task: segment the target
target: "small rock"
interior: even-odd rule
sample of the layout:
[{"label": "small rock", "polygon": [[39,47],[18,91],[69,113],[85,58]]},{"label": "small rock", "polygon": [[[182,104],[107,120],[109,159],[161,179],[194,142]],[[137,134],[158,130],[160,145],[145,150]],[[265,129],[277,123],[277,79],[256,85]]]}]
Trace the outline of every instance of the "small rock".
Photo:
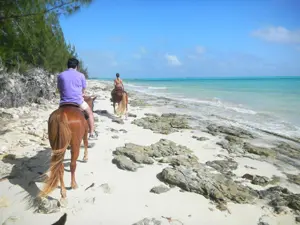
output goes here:
[{"label": "small rock", "polygon": [[114,139],[118,139],[120,137],[116,135],[115,135],[111,137]]},{"label": "small rock", "polygon": [[129,159],[126,157],[122,155],[118,155],[114,157],[112,161],[115,165],[116,164],[119,169],[131,171],[136,171],[138,167],[138,166]]},{"label": "small rock", "polygon": [[209,140],[209,138],[203,137],[192,136],[192,138],[193,138],[199,141],[204,141]]},{"label": "small rock", "polygon": [[36,205],[38,206],[38,210],[36,210],[40,213],[48,214],[53,213],[55,213],[60,211],[60,207],[61,205],[59,201],[55,199],[39,198],[38,197],[35,201]]},{"label": "small rock", "polygon": [[121,119],[112,119],[112,123],[113,122],[120,124],[124,124],[124,121]]},{"label": "small rock", "polygon": [[270,225],[268,223],[264,222],[260,222],[256,225]]},{"label": "small rock", "polygon": [[108,184],[106,183],[102,184],[101,183],[100,187],[103,191],[105,193],[111,193],[111,190]]},{"label": "small rock", "polygon": [[296,216],[298,217],[295,217],[295,221],[298,222],[300,222],[300,216]]},{"label": "small rock", "polygon": [[92,148],[97,144],[94,143],[88,143],[88,148]]},{"label": "small rock", "polygon": [[136,118],[137,116],[137,115],[130,113],[128,113],[128,117],[131,117]]},{"label": "small rock", "polygon": [[160,194],[168,191],[171,189],[169,187],[162,185],[158,185],[160,186],[156,186],[151,189],[150,192],[157,194]]},{"label": "small rock", "polygon": [[120,129],[119,131],[125,133],[126,133],[128,132],[124,129]]},{"label": "small rock", "polygon": [[269,184],[271,180],[268,178],[264,176],[254,175],[249,174],[245,174],[241,177],[252,181],[250,182],[255,185],[265,186]]},{"label": "small rock", "polygon": [[161,221],[157,220],[154,218],[144,218],[144,219],[137,222],[131,225],[161,225],[162,223]]}]

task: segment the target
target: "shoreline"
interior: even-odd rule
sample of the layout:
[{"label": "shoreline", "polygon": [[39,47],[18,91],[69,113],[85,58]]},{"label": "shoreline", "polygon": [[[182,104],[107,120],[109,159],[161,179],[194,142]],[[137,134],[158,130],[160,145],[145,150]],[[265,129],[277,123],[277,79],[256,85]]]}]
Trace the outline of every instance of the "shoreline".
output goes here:
[{"label": "shoreline", "polygon": [[[68,205],[55,213],[47,214],[36,213],[25,209],[27,204],[22,195],[41,187],[42,183],[36,180],[34,189],[29,183],[38,178],[39,172],[45,172],[50,153],[48,140],[45,136],[48,116],[57,106],[58,99],[39,105],[37,104],[19,109],[5,109],[9,122],[6,131],[1,129],[0,143],[8,149],[0,148],[0,158],[1,177],[13,176],[0,181],[0,223],[13,220],[15,224],[45,224],[45,219],[49,220],[48,224],[57,221],[64,211],[68,213],[67,224],[81,224],[88,221],[92,224],[133,224],[145,218],[154,218],[162,224],[169,224],[168,220],[162,217],[171,217],[173,224],[241,224],[250,225],[265,222],[270,225],[277,224],[296,224],[295,218],[299,212],[298,205],[298,196],[290,194],[286,196],[278,190],[274,192],[270,188],[279,185],[295,193],[300,193],[299,181],[300,157],[300,145],[275,137],[256,130],[236,127],[234,123],[223,123],[201,116],[183,115],[180,104],[166,98],[149,97],[135,92],[129,92],[129,118],[120,124],[112,121],[112,113],[113,109],[109,100],[111,87],[100,81],[88,80],[87,93],[98,96],[94,105],[96,129],[99,134],[98,140],[92,142],[96,145],[89,149],[89,160],[86,164],[78,162],[76,173],[79,189],[67,191]],[[288,203],[290,197],[295,200],[296,207],[270,205],[269,203],[273,198]],[[166,192],[158,194],[150,192],[151,188],[164,185]],[[65,172],[64,180],[68,187],[70,181],[70,172]],[[7,153],[15,154],[15,158],[2,162]],[[242,191],[222,190],[225,184]],[[202,187],[207,191],[212,191],[209,196],[205,196],[198,187]],[[59,200],[59,188],[50,195]],[[68,170],[69,150],[65,157],[65,166]],[[178,180],[180,170],[184,174],[185,180]],[[30,115],[23,118],[23,114],[34,112],[35,119]],[[189,172],[191,168],[198,173],[198,177]],[[261,194],[261,198],[252,193],[252,189]],[[163,182],[156,177],[161,174]],[[94,187],[84,190],[94,183]],[[82,150],[78,160],[83,157]],[[197,185],[191,189],[194,181]],[[139,146],[144,146],[142,153]],[[243,192],[248,196],[241,197]],[[178,176],[172,177],[172,172]],[[205,179],[207,184],[200,181]],[[166,155],[159,155],[162,151]],[[219,210],[220,206],[224,211]]]}]

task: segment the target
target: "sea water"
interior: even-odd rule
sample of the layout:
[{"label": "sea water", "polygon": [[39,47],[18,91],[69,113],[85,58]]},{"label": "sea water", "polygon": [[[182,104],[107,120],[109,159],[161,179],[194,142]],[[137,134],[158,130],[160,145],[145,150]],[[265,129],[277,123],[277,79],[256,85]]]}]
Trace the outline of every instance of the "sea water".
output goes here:
[{"label": "sea water", "polygon": [[189,103],[190,106],[198,106],[192,108],[200,113],[212,114],[224,119],[229,119],[241,123],[246,124],[269,131],[300,137],[300,77],[268,77],[266,78],[201,78],[195,79],[191,78],[177,79],[123,79],[125,88],[153,95],[167,97],[183,102]]}]

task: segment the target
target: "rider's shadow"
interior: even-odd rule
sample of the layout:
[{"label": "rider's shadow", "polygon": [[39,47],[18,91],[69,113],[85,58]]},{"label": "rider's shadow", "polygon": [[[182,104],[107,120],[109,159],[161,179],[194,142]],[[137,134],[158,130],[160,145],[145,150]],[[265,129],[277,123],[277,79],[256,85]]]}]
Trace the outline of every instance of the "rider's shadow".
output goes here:
[{"label": "rider's shadow", "polygon": [[11,184],[20,186],[26,193],[24,199],[28,201],[28,208],[35,207],[35,200],[38,195],[40,190],[36,184],[36,182],[43,182],[46,178],[44,174],[48,171],[50,165],[51,149],[47,148],[38,152],[35,156],[31,157],[27,157],[25,156],[21,158],[16,158],[15,155],[10,154],[3,157],[2,161],[9,164],[13,165],[11,172],[6,178],[8,179]]}]

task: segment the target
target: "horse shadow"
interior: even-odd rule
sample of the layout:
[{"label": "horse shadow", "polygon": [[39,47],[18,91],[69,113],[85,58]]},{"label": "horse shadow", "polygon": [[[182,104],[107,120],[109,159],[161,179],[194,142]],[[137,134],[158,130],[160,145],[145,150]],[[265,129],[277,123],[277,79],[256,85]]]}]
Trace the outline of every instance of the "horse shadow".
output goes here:
[{"label": "horse shadow", "polygon": [[94,110],[93,112],[101,116],[104,116],[110,119],[117,119],[119,118],[114,115],[110,113],[106,110]]},{"label": "horse shadow", "polygon": [[17,158],[15,155],[11,154],[4,156],[2,160],[5,163],[13,165],[12,169],[9,175],[5,177],[11,184],[19,186],[23,189],[26,194],[24,200],[28,202],[28,209],[36,207],[35,201],[38,195],[41,191],[36,184],[36,182],[43,182],[47,178],[46,174],[49,168],[50,164],[51,153],[51,149],[46,148],[37,152],[37,154],[31,157],[25,156],[21,158]]},{"label": "horse shadow", "polygon": [[[47,173],[50,167],[51,156],[52,148],[45,148],[42,150],[37,152],[37,154],[31,157],[26,156],[19,158],[13,154],[9,154],[3,157],[2,162],[13,165],[10,174],[0,179],[3,180],[7,179],[11,184],[19,186],[23,189],[19,194],[26,193],[23,199],[27,204],[27,209],[36,209],[40,206],[40,202],[38,196],[41,190],[36,183],[43,183],[48,177]],[[64,159],[64,167],[70,167],[70,159]],[[47,196],[48,201],[55,200],[53,197]],[[65,168],[66,173],[71,171]],[[68,187],[67,190],[68,190],[72,187]]]}]

